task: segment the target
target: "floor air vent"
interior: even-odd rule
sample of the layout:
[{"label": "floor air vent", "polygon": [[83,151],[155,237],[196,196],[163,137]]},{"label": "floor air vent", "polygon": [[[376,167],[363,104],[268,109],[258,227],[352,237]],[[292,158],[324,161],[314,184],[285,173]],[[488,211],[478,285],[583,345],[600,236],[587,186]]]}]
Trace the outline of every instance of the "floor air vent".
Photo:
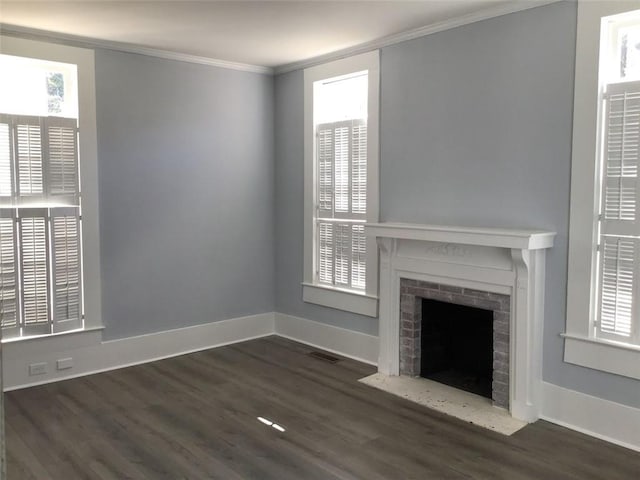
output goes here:
[{"label": "floor air vent", "polygon": [[340,360],[339,358],[329,354],[322,352],[317,351],[313,351],[309,353],[310,356],[323,361],[331,363],[335,363],[339,361]]}]

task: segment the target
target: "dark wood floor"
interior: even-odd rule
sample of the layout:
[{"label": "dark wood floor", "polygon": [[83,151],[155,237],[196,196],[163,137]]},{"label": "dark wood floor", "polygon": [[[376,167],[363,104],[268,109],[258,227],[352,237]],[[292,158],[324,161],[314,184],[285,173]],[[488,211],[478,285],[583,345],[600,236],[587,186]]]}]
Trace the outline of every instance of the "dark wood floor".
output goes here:
[{"label": "dark wood floor", "polygon": [[[507,437],[446,416],[358,383],[357,379],[374,372],[374,368],[345,358],[334,364],[309,356],[311,348],[276,337],[269,338],[6,394],[8,480],[35,479],[39,480],[206,479],[368,479],[533,479],[537,480],[640,479],[640,454],[541,421]],[[286,428],[283,433],[256,420],[260,415]]]}]

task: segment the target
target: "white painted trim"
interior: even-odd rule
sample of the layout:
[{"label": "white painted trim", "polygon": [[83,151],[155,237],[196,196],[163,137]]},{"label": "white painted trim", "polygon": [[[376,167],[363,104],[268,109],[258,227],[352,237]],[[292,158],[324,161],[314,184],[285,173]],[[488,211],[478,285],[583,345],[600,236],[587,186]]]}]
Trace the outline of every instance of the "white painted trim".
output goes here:
[{"label": "white painted trim", "polygon": [[83,261],[83,278],[85,314],[84,327],[89,328],[102,327],[100,251],[97,138],[95,76],[95,55],[93,50],[11,37],[0,36],[0,53],[77,65],[78,79],[78,107],[80,180],[82,191],[82,239]]},{"label": "white painted trim", "polygon": [[309,59],[279,66],[274,69],[277,75],[314,66],[331,61],[355,55],[425,36],[477,22],[558,2],[563,0],[531,0],[529,1],[511,1],[473,13],[453,18],[389,36],[384,37]]},{"label": "white painted trim", "polygon": [[[83,331],[39,338],[29,342],[12,342],[2,344],[3,356],[4,390],[8,391],[102,372],[163,359],[267,336],[274,334],[369,364],[376,364],[378,353],[378,337],[293,316],[272,312],[127,338],[101,342],[102,330]],[[35,377],[28,377],[28,364],[46,362],[49,369],[48,374]],[[63,371],[54,371],[57,359],[73,357],[74,367]]]},{"label": "white painted trim", "polygon": [[275,333],[280,336],[314,347],[318,348],[376,366],[378,354],[378,337],[317,322],[302,318],[284,314],[275,313]]},{"label": "white painted trim", "polygon": [[[79,335],[60,335],[26,345],[22,342],[3,344],[3,381],[5,391],[88,375],[190,353],[270,335],[274,333],[274,313],[264,313],[150,334],[103,342],[99,341],[100,336]],[[42,376],[28,377],[28,364],[46,362],[48,366],[48,373]],[[57,360],[63,358],[73,358],[74,368],[59,371],[54,370]]]},{"label": "white painted trim", "polygon": [[99,335],[98,339],[101,338],[101,334],[104,329],[104,326],[84,328],[59,332],[49,333],[42,335],[37,335],[22,337],[2,338],[2,344],[18,343],[25,344],[33,342],[37,343],[42,340],[49,339],[56,337],[65,337],[77,335],[78,336]]},{"label": "white painted trim", "polygon": [[564,360],[567,362],[640,380],[640,347],[626,345],[598,339],[584,337],[572,336],[564,334],[565,342]]},{"label": "white painted trim", "polygon": [[303,301],[306,302],[372,317],[377,317],[378,313],[378,298],[361,293],[341,290],[323,286],[303,283]]},{"label": "white painted trim", "polygon": [[553,247],[553,241],[556,233],[550,231],[517,229],[432,225],[396,223],[368,223],[365,228],[366,234],[374,237],[403,239],[438,242],[446,242],[450,244],[459,244],[535,250]]},{"label": "white painted trim", "polygon": [[[11,368],[7,365],[9,360],[14,358],[18,355],[25,358],[31,358],[39,355],[45,352],[53,352],[67,350],[72,350],[100,344],[102,340],[103,328],[99,328],[88,330],[82,330],[71,332],[65,332],[58,334],[44,335],[22,339],[3,341],[4,370]],[[7,352],[11,352],[9,357],[7,357]]]},{"label": "white painted trim", "polygon": [[[575,77],[571,179],[570,216],[568,263],[567,308],[565,352],[565,361],[612,373],[628,375],[630,367],[618,361],[620,354],[616,348],[602,343],[595,345],[577,339],[594,339],[595,299],[592,284],[596,269],[597,221],[599,181],[596,167],[598,163],[597,152],[599,101],[599,62],[602,18],[634,9],[631,3],[618,1],[590,2],[578,3],[575,71],[581,73]],[[596,350],[599,356],[589,358]]]},{"label": "white painted trim", "polygon": [[543,382],[543,406],[541,418],[551,422],[586,434],[633,450],[640,451],[640,409],[631,407],[588,395],[552,384]]},{"label": "white painted trim", "polygon": [[78,36],[29,28],[15,25],[0,24],[0,30],[2,34],[21,38],[38,40],[57,43],[61,42],[87,48],[98,48],[143,55],[165,59],[205,65],[222,68],[268,75],[273,75],[274,69],[270,67],[234,62],[206,57],[197,56],[188,54],[124,43]]},{"label": "white painted trim", "polygon": [[[316,283],[315,247],[316,239],[316,187],[315,138],[313,104],[313,94],[314,82],[362,71],[368,70],[367,168],[367,205],[366,222],[379,222],[379,105],[380,95],[379,84],[380,78],[379,51],[375,51],[313,67],[304,71],[304,166],[303,273],[303,285],[317,287],[312,289],[303,287],[303,301],[322,305],[375,317],[377,313],[377,306],[367,301],[356,300],[347,296],[339,289],[328,289]],[[366,297],[378,297],[378,256],[374,238],[366,238],[367,252]]]},{"label": "white painted trim", "polygon": [[[365,225],[365,234],[376,237],[380,250],[380,304],[379,325],[380,349],[378,365],[379,372],[393,376],[399,375],[400,352],[400,282],[401,278],[431,281],[462,287],[471,282],[480,290],[508,292],[511,297],[510,322],[510,382],[509,403],[511,416],[529,422],[537,421],[541,409],[542,359],[542,338],[544,303],[545,253],[553,241],[554,233],[531,230],[473,229],[458,227],[442,227],[396,224]],[[435,276],[446,279],[441,281],[435,280]]]}]

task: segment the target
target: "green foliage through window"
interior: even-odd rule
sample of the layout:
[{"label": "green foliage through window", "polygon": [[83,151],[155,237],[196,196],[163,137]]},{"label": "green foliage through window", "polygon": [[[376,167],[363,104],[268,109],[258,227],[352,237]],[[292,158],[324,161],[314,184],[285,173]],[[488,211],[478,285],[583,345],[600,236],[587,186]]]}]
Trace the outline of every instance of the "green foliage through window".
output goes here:
[{"label": "green foliage through window", "polygon": [[49,72],[46,76],[48,97],[48,109],[49,113],[62,113],[62,105],[64,101],[64,77],[62,73]]}]

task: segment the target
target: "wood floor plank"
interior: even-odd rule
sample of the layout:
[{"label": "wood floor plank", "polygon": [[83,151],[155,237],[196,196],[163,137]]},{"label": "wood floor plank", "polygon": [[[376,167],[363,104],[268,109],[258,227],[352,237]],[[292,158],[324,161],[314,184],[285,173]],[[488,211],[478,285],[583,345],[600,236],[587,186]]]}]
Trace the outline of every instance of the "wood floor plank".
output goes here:
[{"label": "wood floor plank", "polygon": [[[509,480],[639,480],[640,454],[542,421],[532,424],[509,438],[358,383],[357,379],[375,372],[375,367],[341,357],[334,364],[308,355],[316,349],[278,337],[270,337],[87,377],[12,392],[5,394],[8,476],[9,480],[119,480],[206,479],[239,480],[247,479],[268,480],[504,479]],[[283,433],[257,419],[262,416],[284,427]]]},{"label": "wood floor plank", "polygon": [[46,470],[39,459],[24,443],[18,434],[11,425],[5,425],[5,431],[6,441],[11,443],[14,448],[7,452],[10,457],[9,461],[15,470],[15,477],[26,480],[52,480],[52,478]]}]

